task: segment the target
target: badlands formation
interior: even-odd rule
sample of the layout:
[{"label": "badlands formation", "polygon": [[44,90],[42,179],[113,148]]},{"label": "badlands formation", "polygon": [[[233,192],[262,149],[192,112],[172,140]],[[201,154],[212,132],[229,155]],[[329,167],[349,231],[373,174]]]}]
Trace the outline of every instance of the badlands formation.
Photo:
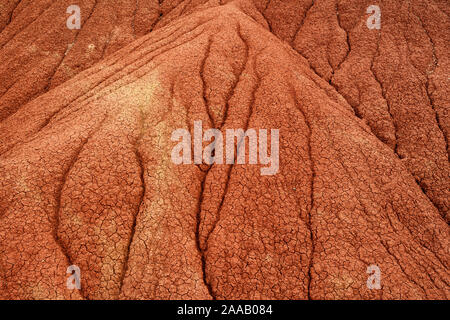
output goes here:
[{"label": "badlands formation", "polygon": [[[448,0],[209,0],[57,0],[3,0],[0,4],[0,299],[448,299],[450,295],[449,171],[450,6]],[[214,128],[225,134],[227,129],[279,129],[279,165],[274,175],[260,175],[263,163],[174,163],[172,133],[180,128],[194,136],[194,121],[201,121],[203,132]],[[69,28],[67,8],[75,4],[80,7],[80,28]],[[368,7],[378,6],[380,15],[374,18]]]}]

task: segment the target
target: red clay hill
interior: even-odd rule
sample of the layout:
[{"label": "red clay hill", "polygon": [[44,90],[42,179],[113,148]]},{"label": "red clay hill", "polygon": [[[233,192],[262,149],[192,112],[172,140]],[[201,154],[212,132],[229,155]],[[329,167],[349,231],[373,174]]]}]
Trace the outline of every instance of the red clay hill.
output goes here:
[{"label": "red clay hill", "polygon": [[[449,299],[449,256],[449,132],[450,6],[447,0],[378,1],[340,0],[131,1],[86,0],[77,2],[81,10],[81,29],[67,29],[69,0],[10,0],[0,3],[0,299]],[[194,136],[194,121],[202,121],[204,131],[214,127],[225,135],[227,129],[279,129],[279,171],[274,175],[260,175],[263,164],[175,164],[171,157],[174,130],[185,129]],[[368,28],[368,6],[377,5],[381,11],[381,28]],[[69,265],[80,268],[81,289],[67,287]],[[370,286],[375,276],[379,286]]]}]

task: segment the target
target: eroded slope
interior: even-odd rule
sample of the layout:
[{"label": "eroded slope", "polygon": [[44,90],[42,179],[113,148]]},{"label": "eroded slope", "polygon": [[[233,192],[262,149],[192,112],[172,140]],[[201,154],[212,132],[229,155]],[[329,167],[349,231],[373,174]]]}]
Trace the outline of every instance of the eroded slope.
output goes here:
[{"label": "eroded slope", "polygon": [[[1,296],[5,298],[136,298],[140,299],[231,298],[317,299],[322,298],[439,298],[448,299],[449,229],[439,211],[418,185],[405,164],[366,122],[356,116],[352,105],[310,67],[309,63],[286,42],[276,37],[264,25],[264,18],[251,3],[245,1],[199,9],[177,19],[139,39],[27,104],[2,123],[0,159],[0,252]],[[205,128],[229,128],[280,129],[280,167],[276,176],[260,176],[260,165],[175,165],[169,156],[175,143],[169,140],[174,129],[185,128],[192,132],[194,120],[201,120]],[[382,270],[382,290],[368,290],[366,268],[374,263]],[[66,289],[67,266],[78,265],[82,273],[82,290]]]}]

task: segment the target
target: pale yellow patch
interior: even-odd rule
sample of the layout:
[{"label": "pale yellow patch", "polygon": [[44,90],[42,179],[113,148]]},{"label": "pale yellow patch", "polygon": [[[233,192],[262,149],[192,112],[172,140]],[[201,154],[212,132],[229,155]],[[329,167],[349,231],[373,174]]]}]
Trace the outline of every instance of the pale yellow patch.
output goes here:
[{"label": "pale yellow patch", "polygon": [[142,115],[152,121],[157,114],[160,113],[161,97],[158,98],[156,93],[161,90],[157,71],[153,71],[152,73],[142,78],[135,82],[133,82],[114,91],[106,98],[107,102],[114,104],[118,111],[117,120],[125,122],[136,121],[136,116]]},{"label": "pale yellow patch", "polygon": [[351,286],[354,282],[354,279],[349,275],[344,274],[342,276],[334,278],[333,281],[334,286],[338,291],[345,290],[351,287]]}]

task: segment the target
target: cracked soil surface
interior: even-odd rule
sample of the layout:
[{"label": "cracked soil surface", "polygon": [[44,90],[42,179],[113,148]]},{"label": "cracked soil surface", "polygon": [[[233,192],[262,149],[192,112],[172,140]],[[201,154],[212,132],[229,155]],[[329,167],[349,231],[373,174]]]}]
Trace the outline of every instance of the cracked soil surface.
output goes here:
[{"label": "cracked soil surface", "polygon": [[[450,203],[449,151],[450,115],[450,6],[447,0],[374,1],[358,0],[135,0],[80,0],[81,30],[66,28],[66,9],[72,0],[5,0],[0,2],[0,299],[448,299],[450,295]],[[192,131],[195,120],[202,120],[203,129],[279,128],[279,173],[261,177],[259,164],[176,165],[171,160],[171,133],[179,127]],[[81,290],[68,290],[66,269],[73,264],[81,269]],[[367,28],[367,6],[378,4],[382,13],[380,30]],[[375,264],[381,271],[381,289],[368,290],[366,268]]]}]

